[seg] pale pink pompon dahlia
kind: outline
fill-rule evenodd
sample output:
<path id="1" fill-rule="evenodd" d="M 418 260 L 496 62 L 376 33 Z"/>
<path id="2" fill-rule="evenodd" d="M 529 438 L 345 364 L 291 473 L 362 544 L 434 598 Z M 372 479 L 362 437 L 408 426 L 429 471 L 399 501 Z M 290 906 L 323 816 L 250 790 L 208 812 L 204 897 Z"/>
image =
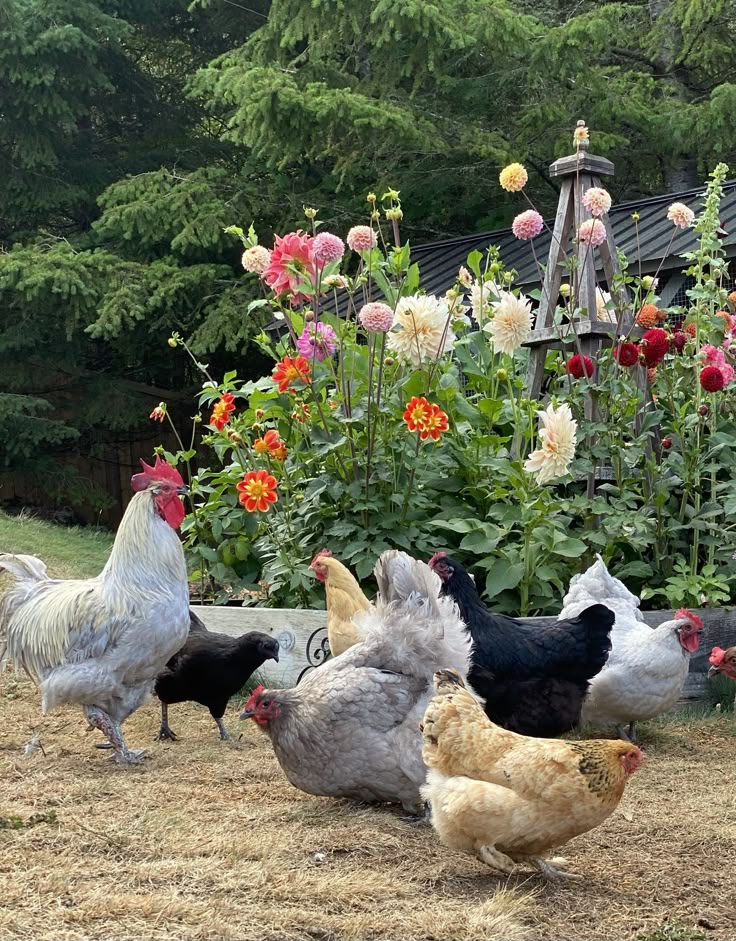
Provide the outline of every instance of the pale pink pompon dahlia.
<path id="1" fill-rule="evenodd" d="M 518 192 L 522 190 L 528 181 L 528 173 L 522 164 L 518 163 L 511 163 L 502 170 L 499 176 L 499 181 L 501 188 L 508 192 Z"/>
<path id="2" fill-rule="evenodd" d="M 359 225 L 351 228 L 348 233 L 347 238 L 348 245 L 353 251 L 360 252 L 369 251 L 377 245 L 377 235 L 371 227 L 364 225 Z"/>
<path id="3" fill-rule="evenodd" d="M 242 266 L 246 271 L 260 275 L 265 271 L 269 264 L 271 259 L 271 254 L 269 250 L 263 246 L 255 245 L 245 250 L 242 256 Z"/>
<path id="4" fill-rule="evenodd" d="M 384 303 L 378 302 L 372 302 L 363 306 L 360 311 L 358 316 L 361 324 L 367 332 L 374 333 L 385 333 L 392 328 L 394 317 L 394 313 L 391 307 Z"/>
<path id="5" fill-rule="evenodd" d="M 581 243 L 590 245 L 591 247 L 596 248 L 606 241 L 606 231 L 605 227 L 601 221 L 597 219 L 590 219 L 583 222 L 580 226 L 578 232 L 578 239 Z"/>
<path id="6" fill-rule="evenodd" d="M 328 232 L 324 232 L 317 235 L 314 240 L 314 254 L 317 261 L 321 265 L 340 260 L 344 256 L 345 247 L 344 242 L 337 236 Z"/>
<path id="7" fill-rule="evenodd" d="M 589 187 L 583 195 L 582 201 L 585 208 L 595 217 L 602 216 L 610 210 L 612 203 L 610 194 L 604 189 L 600 187 Z"/>
<path id="8" fill-rule="evenodd" d="M 667 213 L 667 219 L 671 221 L 676 227 L 684 229 L 691 227 L 695 219 L 695 213 L 687 206 L 680 202 L 675 202 L 669 206 Z"/>
<path id="9" fill-rule="evenodd" d="M 530 209 L 521 213 L 514 218 L 512 225 L 512 232 L 518 239 L 525 240 L 533 239 L 539 235 L 543 227 L 543 218 L 537 211 Z"/>

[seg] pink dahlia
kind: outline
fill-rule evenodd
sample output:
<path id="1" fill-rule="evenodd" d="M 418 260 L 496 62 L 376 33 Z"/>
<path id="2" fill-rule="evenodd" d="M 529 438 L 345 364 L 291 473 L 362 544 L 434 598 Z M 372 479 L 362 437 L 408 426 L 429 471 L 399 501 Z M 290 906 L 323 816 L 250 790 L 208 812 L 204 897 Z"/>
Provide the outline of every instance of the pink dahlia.
<path id="1" fill-rule="evenodd" d="M 706 367 L 711 366 L 715 367 L 721 372 L 724 382 L 724 387 L 729 385 L 734 380 L 734 368 L 726 360 L 726 356 L 724 350 L 710 345 L 704 345 L 701 352 L 705 354 L 705 363 Z"/>
<path id="2" fill-rule="evenodd" d="M 600 246 L 607 238 L 605 227 L 601 221 L 597 219 L 590 219 L 583 222 L 578 229 L 578 239 L 581 243 L 588 244 L 593 248 Z"/>
<path id="3" fill-rule="evenodd" d="M 263 246 L 255 245 L 245 250 L 242 256 L 242 264 L 244 269 L 249 272 L 262 275 L 269 265 L 271 258 L 271 254 L 268 249 Z"/>
<path id="4" fill-rule="evenodd" d="M 300 230 L 281 237 L 275 235 L 275 241 L 269 264 L 262 274 L 262 278 L 277 295 L 289 293 L 293 302 L 307 299 L 309 295 L 301 293 L 296 288 L 305 281 L 314 282 L 316 275 L 316 262 L 314 252 L 314 239 Z"/>
<path id="5" fill-rule="evenodd" d="M 518 239 L 525 240 L 532 239 L 539 235 L 543 227 L 543 217 L 536 211 L 531 209 L 523 212 L 516 216 L 512 224 L 512 229 L 513 233 Z"/>
<path id="6" fill-rule="evenodd" d="M 378 302 L 372 302 L 363 306 L 360 311 L 358 316 L 361 324 L 366 331 L 373 333 L 385 333 L 392 328 L 394 317 L 394 313 L 391 307 L 384 303 Z"/>
<path id="7" fill-rule="evenodd" d="M 316 236 L 313 243 L 314 255 L 318 263 L 322 265 L 332 262 L 338 261 L 343 257 L 345 249 L 344 242 L 338 236 L 324 231 Z"/>
<path id="8" fill-rule="evenodd" d="M 595 218 L 604 215 L 610 210 L 612 202 L 610 194 L 604 189 L 600 187 L 589 187 L 583 195 L 582 200 L 584 206 Z"/>
<path id="9" fill-rule="evenodd" d="M 334 353 L 337 347 L 337 335 L 332 327 L 321 322 L 306 324 L 303 331 L 296 344 L 299 353 L 307 359 L 315 359 L 321 362 Z"/>
<path id="10" fill-rule="evenodd" d="M 363 252 L 368 251 L 377 246 L 377 235 L 371 227 L 364 225 L 359 225 L 351 228 L 348 233 L 347 238 L 347 243 L 351 250 L 358 252 Z"/>

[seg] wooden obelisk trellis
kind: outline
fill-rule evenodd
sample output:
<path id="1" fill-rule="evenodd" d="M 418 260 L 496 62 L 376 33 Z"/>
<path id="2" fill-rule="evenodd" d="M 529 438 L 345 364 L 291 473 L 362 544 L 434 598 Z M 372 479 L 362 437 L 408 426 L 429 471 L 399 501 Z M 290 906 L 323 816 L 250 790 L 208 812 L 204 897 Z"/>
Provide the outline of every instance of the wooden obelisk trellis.
<path id="1" fill-rule="evenodd" d="M 612 228 L 607 214 L 600 218 L 607 233 L 607 240 L 596 249 L 577 241 L 577 233 L 581 223 L 592 216 L 584 207 L 582 197 L 588 188 L 601 186 L 600 176 L 614 176 L 614 164 L 605 158 L 588 153 L 587 139 L 578 144 L 577 152 L 554 162 L 550 167 L 550 177 L 562 181 L 559 199 L 535 326 L 524 346 L 530 347 L 527 389 L 531 399 L 539 398 L 543 385 L 545 357 L 549 349 L 562 347 L 564 337 L 577 337 L 571 352 L 580 352 L 594 358 L 603 342 L 610 343 L 616 332 L 618 324 L 597 319 L 596 260 L 598 254 L 617 311 L 627 311 L 618 326 L 620 332 L 627 333 L 631 327 L 631 318 L 624 289 L 615 280 L 620 271 Z M 574 318 L 572 309 L 567 324 L 553 323 L 563 277 L 570 282 L 572 305 L 580 310 L 580 319 Z M 592 418 L 595 410 L 593 399 L 589 395 L 588 410 Z M 577 127 L 584 127 L 584 122 L 580 121 Z"/>

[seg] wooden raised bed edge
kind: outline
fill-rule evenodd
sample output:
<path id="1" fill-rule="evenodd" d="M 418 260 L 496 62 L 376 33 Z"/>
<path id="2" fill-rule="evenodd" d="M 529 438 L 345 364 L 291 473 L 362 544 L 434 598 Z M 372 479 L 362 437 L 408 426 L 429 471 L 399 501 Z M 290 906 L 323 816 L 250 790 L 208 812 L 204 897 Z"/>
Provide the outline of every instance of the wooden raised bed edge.
<path id="1" fill-rule="evenodd" d="M 294 686 L 305 673 L 320 665 L 329 655 L 325 611 L 309 609 L 283 609 L 251 607 L 192 605 L 193 609 L 209 629 L 236 636 L 255 629 L 276 636 L 281 646 L 279 663 L 268 661 L 259 672 L 272 687 Z M 707 608 L 694 610 L 703 620 L 704 630 L 698 652 L 691 658 L 689 676 L 683 692 L 683 701 L 698 701 L 705 696 L 709 655 L 713 646 L 726 648 L 736 644 L 736 609 Z M 674 617 L 674 610 L 643 612 L 646 623 L 653 627 Z M 554 616 L 523 619 L 531 623 L 542 625 L 555 623 Z"/>

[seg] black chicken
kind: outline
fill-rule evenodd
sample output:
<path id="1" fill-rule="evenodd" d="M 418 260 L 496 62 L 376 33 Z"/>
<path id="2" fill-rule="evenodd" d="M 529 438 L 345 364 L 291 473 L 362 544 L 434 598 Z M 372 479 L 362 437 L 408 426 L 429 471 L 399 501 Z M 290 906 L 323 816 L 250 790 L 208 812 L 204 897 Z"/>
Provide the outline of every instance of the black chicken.
<path id="1" fill-rule="evenodd" d="M 605 666 L 611 646 L 609 634 L 615 619 L 614 613 L 601 604 L 591 605 L 576 618 L 560 621 L 548 627 L 537 627 L 516 619 L 491 613 L 480 599 L 474 583 L 462 566 L 442 551 L 432 556 L 429 565 L 443 581 L 443 593 L 454 599 L 473 639 L 472 666 L 468 676 L 469 682 L 486 701 L 485 710 L 491 720 L 512 731 L 529 736 L 553 737 L 568 731 L 579 723 L 582 704 L 589 687 L 589 681 Z"/>
<path id="2" fill-rule="evenodd" d="M 222 719 L 230 698 L 239 691 L 254 672 L 268 659 L 279 660 L 279 641 L 264 633 L 255 631 L 234 638 L 221 633 L 210 632 L 194 613 L 190 611 L 190 631 L 186 643 L 169 661 L 166 667 L 157 677 L 154 690 L 162 705 L 162 719 L 158 739 L 177 739 L 168 722 L 168 705 L 180 702 L 194 701 L 207 707 L 218 727 L 221 739 L 227 741 L 231 738 L 225 727 Z"/>

